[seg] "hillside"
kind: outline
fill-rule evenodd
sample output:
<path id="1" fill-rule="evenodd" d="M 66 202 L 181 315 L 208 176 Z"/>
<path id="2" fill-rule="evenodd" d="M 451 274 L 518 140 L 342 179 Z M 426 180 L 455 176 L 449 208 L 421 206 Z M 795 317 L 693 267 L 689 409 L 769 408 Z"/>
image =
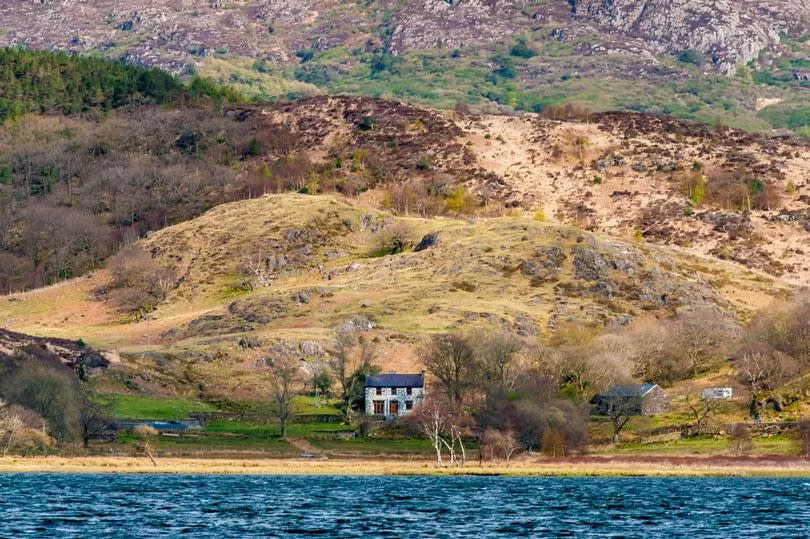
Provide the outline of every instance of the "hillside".
<path id="1" fill-rule="evenodd" d="M 630 113 L 582 114 L 560 112 L 562 120 L 536 116 L 442 114 L 386 101 L 345 98 L 312 98 L 286 105 L 259 108 L 267 126 L 279 122 L 292 126 L 313 159 L 349 161 L 359 150 L 365 159 L 364 167 L 373 173 L 381 160 L 387 164 L 384 177 L 393 183 L 402 182 L 413 192 L 447 191 L 459 181 L 481 199 L 531 214 L 540 212 L 552 220 L 628 239 L 639 236 L 649 242 L 676 245 L 694 253 L 726 259 L 802 284 L 810 277 L 805 247 L 810 239 L 810 191 L 808 163 L 810 147 L 800 139 L 760 137 L 736 130 L 708 127 L 651 115 Z M 364 118 L 373 119 L 373 130 L 358 129 Z M 424 207 L 412 202 L 411 212 L 425 211 Z M 429 170 L 420 170 L 420 158 L 429 164 Z"/>
<path id="2" fill-rule="evenodd" d="M 254 95 L 270 97 L 344 93 L 398 98 L 450 109 L 458 100 L 483 108 L 534 110 L 553 103 L 578 102 L 598 110 L 625 109 L 659 112 L 753 129 L 788 128 L 798 130 L 808 125 L 804 100 L 810 63 L 806 37 L 808 4 L 796 0 L 760 1 L 687 0 L 652 4 L 635 0 L 564 0 L 480 2 L 476 0 L 399 2 L 388 0 L 348 3 L 330 0 L 169 2 L 144 0 L 39 2 L 12 0 L 0 7 L 0 44 L 99 53 L 108 57 L 161 68 L 187 76 L 196 73 L 210 75 Z"/>
<path id="3" fill-rule="evenodd" d="M 413 350 L 424 334 L 455 328 L 489 327 L 510 330 L 531 342 L 549 338 L 554 328 L 566 324 L 617 330 L 636 320 L 713 307 L 742 322 L 761 306 L 792 293 L 787 285 L 744 270 L 733 264 L 695 257 L 677 250 L 623 242 L 568 226 L 511 218 L 473 220 L 393 218 L 339 198 L 281 194 L 219 206 L 200 218 L 154 233 L 140 244 L 162 265 L 176 270 L 178 285 L 163 304 L 146 319 L 134 324 L 91 293 L 110 278 L 106 271 L 50 288 L 17 295 L 0 305 L 0 323 L 19 331 L 84 339 L 93 345 L 121 351 L 127 387 L 159 393 L 189 392 L 189 384 L 204 386 L 206 396 L 256 397 L 264 385 L 262 363 L 283 356 L 324 358 L 331 346 L 333 329 L 348 321 L 379 343 L 380 365 L 385 369 L 418 369 Z M 384 256 L 373 255 L 380 233 L 406 222 L 412 246 L 431 233 L 436 243 L 422 250 Z M 245 290 L 237 268 L 258 252 L 272 273 L 272 286 Z"/>

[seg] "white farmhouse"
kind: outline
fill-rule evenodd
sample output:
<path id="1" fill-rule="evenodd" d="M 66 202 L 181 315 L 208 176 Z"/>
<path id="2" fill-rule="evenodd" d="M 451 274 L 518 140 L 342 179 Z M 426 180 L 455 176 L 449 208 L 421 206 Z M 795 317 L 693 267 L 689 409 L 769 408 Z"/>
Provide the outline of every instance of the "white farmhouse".
<path id="1" fill-rule="evenodd" d="M 732 398 L 733 394 L 733 389 L 730 387 L 713 387 L 709 388 L 705 388 L 702 393 L 702 398 L 705 400 L 727 400 Z"/>
<path id="2" fill-rule="evenodd" d="M 370 375 L 366 377 L 365 390 L 365 409 L 366 415 L 387 418 L 393 418 L 409 414 L 417 407 L 424 397 L 424 373 L 418 374 L 388 374 Z"/>

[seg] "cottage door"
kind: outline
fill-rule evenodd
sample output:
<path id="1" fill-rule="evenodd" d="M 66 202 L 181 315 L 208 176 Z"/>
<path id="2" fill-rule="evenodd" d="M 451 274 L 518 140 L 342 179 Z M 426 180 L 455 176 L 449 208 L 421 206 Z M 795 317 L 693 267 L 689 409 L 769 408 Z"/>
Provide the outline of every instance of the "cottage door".
<path id="1" fill-rule="evenodd" d="M 399 402 L 394 400 L 395 401 L 390 401 L 389 406 L 389 415 L 399 415 Z"/>

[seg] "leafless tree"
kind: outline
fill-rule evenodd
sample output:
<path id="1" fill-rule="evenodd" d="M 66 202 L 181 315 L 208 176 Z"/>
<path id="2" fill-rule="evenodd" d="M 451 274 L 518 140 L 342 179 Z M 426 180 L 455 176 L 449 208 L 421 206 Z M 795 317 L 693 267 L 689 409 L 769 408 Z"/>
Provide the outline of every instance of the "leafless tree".
<path id="1" fill-rule="evenodd" d="M 751 417 L 759 417 L 759 404 L 762 393 L 782 382 L 796 370 L 795 362 L 789 357 L 779 352 L 762 347 L 755 347 L 742 351 L 736 363 L 738 377 L 748 388 L 751 394 L 751 401 L 749 409 Z"/>
<path id="2" fill-rule="evenodd" d="M 394 254 L 403 252 L 412 242 L 413 232 L 409 224 L 404 221 L 398 221 L 385 227 L 375 234 L 374 240 L 375 250 L 380 253 Z"/>
<path id="3" fill-rule="evenodd" d="M 503 431 L 492 428 L 487 428 L 483 433 L 481 437 L 481 443 L 479 451 L 479 457 L 483 458 L 485 454 L 489 460 L 502 459 L 509 463 L 514 453 L 523 448 L 514 431 L 510 429 Z"/>
<path id="4" fill-rule="evenodd" d="M 687 394 L 685 398 L 685 401 L 695 421 L 695 434 L 702 434 L 709 416 L 714 410 L 711 400 L 702 398 Z"/>
<path id="5" fill-rule="evenodd" d="M 280 429 L 280 434 L 283 439 L 286 435 L 287 424 L 294 414 L 293 403 L 294 398 L 304 383 L 300 361 L 291 357 L 274 359 L 270 365 L 271 380 L 273 392 L 272 397 L 275 407 Z"/>
<path id="6" fill-rule="evenodd" d="M 157 464 L 154 457 L 154 438 L 158 436 L 158 431 L 153 427 L 149 425 L 138 425 L 133 429 L 133 433 L 136 437 L 136 441 L 134 449 L 136 455 L 146 455 L 152 463 L 156 468 Z"/>
<path id="7" fill-rule="evenodd" d="M 80 408 L 78 418 L 78 422 L 82 440 L 84 447 L 87 448 L 90 440 L 98 437 L 106 429 L 109 424 L 109 418 L 106 410 L 86 397 Z"/>
<path id="8" fill-rule="evenodd" d="M 276 277 L 269 265 L 267 256 L 263 250 L 259 249 L 258 251 L 248 254 L 243 258 L 240 270 L 251 290 L 267 287 L 272 285 Z"/>
<path id="9" fill-rule="evenodd" d="M 2 448 L 2 456 L 5 456 L 12 446 L 15 440 L 16 435 L 26 427 L 20 417 L 9 412 L 7 404 L 2 400 L 0 400 L 0 448 Z"/>
<path id="10" fill-rule="evenodd" d="M 803 456 L 810 457 L 810 419 L 806 418 L 801 418 L 797 424 L 797 432 L 798 440 Z"/>
<path id="11" fill-rule="evenodd" d="M 428 339 L 419 350 L 420 359 L 425 366 L 428 372 L 436 378 L 447 396 L 455 403 L 463 403 L 468 391 L 475 383 L 477 372 L 477 366 L 472 348 L 463 336 L 455 334 L 438 334 Z"/>
<path id="12" fill-rule="evenodd" d="M 714 362 L 725 359 L 733 347 L 739 334 L 739 328 L 731 322 L 723 313 L 716 309 L 706 308 L 683 314 L 674 325 L 673 338 L 669 340 L 670 345 L 674 345 L 684 358 L 687 365 L 690 376 L 695 376 L 706 367 Z"/>
<path id="13" fill-rule="evenodd" d="M 444 399 L 438 396 L 429 396 L 420 405 L 407 419 L 416 424 L 428 439 L 436 454 L 436 464 L 440 467 L 444 466 L 442 455 L 443 448 L 448 445 L 445 439 L 449 426 L 448 402 Z"/>
<path id="14" fill-rule="evenodd" d="M 523 342 L 514 334 L 498 331 L 484 331 L 471 339 L 471 345 L 482 373 L 487 394 L 504 394 L 514 389 L 520 370 L 520 366 L 517 356 L 524 346 Z"/>
<path id="15" fill-rule="evenodd" d="M 744 423 L 737 423 L 731 427 L 729 444 L 731 448 L 738 457 L 746 454 L 752 449 L 752 439 L 747 427 Z"/>

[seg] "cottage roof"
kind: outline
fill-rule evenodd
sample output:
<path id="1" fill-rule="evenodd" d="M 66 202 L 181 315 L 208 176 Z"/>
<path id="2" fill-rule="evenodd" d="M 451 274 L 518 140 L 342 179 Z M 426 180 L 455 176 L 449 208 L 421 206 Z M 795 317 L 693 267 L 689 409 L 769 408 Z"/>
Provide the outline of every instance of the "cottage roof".
<path id="1" fill-rule="evenodd" d="M 656 384 L 642 384 L 640 385 L 631 385 L 615 386 L 609 390 L 601 394 L 600 396 L 605 397 L 642 397 L 658 385 Z"/>
<path id="2" fill-rule="evenodd" d="M 424 374 L 396 374 L 392 373 L 390 374 L 367 375 L 365 385 L 367 387 L 424 387 Z"/>

